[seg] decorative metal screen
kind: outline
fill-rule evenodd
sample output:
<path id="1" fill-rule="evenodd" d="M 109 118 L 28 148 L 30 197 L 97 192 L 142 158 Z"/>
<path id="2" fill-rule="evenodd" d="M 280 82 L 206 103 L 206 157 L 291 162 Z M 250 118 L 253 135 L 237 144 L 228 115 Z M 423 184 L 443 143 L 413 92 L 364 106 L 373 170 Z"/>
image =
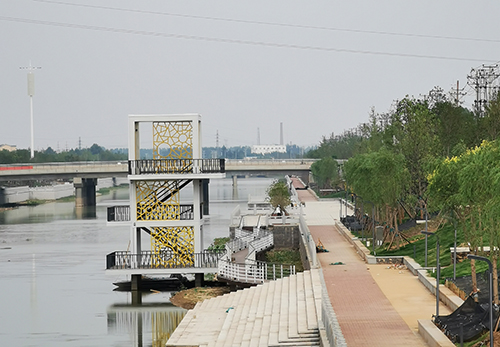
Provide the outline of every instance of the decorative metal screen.
<path id="1" fill-rule="evenodd" d="M 153 227 L 151 230 L 151 249 L 153 253 L 152 265 L 155 267 L 188 267 L 194 265 L 194 227 L 185 226 L 183 227 Z"/>
<path id="2" fill-rule="evenodd" d="M 179 220 L 181 211 L 180 208 L 179 185 L 179 181 L 175 180 L 167 181 L 138 181 L 136 185 L 136 192 L 137 208 L 136 212 L 137 220 Z"/>
<path id="3" fill-rule="evenodd" d="M 193 144 L 193 127 L 191 122 L 153 122 L 153 159 L 193 159 L 193 154 L 192 148 Z"/>

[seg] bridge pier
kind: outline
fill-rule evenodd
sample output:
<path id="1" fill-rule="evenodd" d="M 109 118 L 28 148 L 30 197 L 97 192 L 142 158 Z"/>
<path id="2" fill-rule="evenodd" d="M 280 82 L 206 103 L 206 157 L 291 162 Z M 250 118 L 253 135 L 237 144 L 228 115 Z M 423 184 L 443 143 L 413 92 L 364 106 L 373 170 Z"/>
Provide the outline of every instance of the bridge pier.
<path id="1" fill-rule="evenodd" d="M 77 177 L 73 179 L 73 183 L 75 190 L 75 201 L 76 207 L 96 206 L 96 190 L 97 178 L 83 178 Z"/>

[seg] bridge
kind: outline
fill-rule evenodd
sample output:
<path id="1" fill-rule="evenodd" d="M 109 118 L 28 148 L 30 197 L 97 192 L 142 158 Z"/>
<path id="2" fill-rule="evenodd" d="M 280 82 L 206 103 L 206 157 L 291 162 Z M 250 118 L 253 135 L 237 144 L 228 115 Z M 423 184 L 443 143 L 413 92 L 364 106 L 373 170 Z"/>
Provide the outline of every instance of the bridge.
<path id="1" fill-rule="evenodd" d="M 13 181 L 71 179 L 75 187 L 76 207 L 95 206 L 95 197 L 97 178 L 120 177 L 127 177 L 131 175 L 141 174 L 175 173 L 178 168 L 187 165 L 193 167 L 196 173 L 209 172 L 213 167 L 217 167 L 217 172 L 223 172 L 233 177 L 234 181 L 238 176 L 269 176 L 282 177 L 286 175 L 293 175 L 301 177 L 304 181 L 309 182 L 310 168 L 315 159 L 296 159 L 270 160 L 254 159 L 246 160 L 204 159 L 188 159 L 188 164 L 184 158 L 181 162 L 171 159 L 141 159 L 143 160 L 114 161 L 100 162 L 96 161 L 88 162 L 74 162 L 27 164 L 10 164 L 0 165 L 0 181 Z M 178 172 L 181 176 L 186 177 L 186 172 Z"/>
<path id="2" fill-rule="evenodd" d="M 0 181 L 12 181 L 42 179 L 61 179 L 88 178 L 125 177 L 131 173 L 131 167 L 129 161 L 110 161 L 100 162 L 95 161 L 91 162 L 73 162 L 30 164 L 8 164 L 0 165 Z M 273 173 L 277 175 L 288 174 L 294 174 L 301 175 L 310 171 L 310 167 L 317 159 L 254 159 L 246 160 L 225 159 L 225 172 L 230 175 L 265 175 Z M 159 160 L 146 160 L 140 160 L 153 165 Z"/>

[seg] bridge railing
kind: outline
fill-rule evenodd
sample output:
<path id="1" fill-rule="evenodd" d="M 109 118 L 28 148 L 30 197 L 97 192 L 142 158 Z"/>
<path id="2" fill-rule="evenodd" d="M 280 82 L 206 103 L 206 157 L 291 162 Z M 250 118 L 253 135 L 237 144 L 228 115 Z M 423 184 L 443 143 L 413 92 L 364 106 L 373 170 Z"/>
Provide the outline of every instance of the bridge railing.
<path id="1" fill-rule="evenodd" d="M 106 269 L 144 269 L 148 268 L 153 269 L 192 268 L 217 268 L 219 258 L 224 254 L 220 252 L 207 252 L 195 253 L 184 255 L 175 254 L 172 252 L 168 252 L 154 253 L 150 251 L 144 251 L 139 254 L 133 254 L 127 251 L 116 251 L 106 255 Z"/>
<path id="2" fill-rule="evenodd" d="M 130 213 L 130 206 L 126 206 L 122 205 L 123 206 L 111 206 L 107 208 L 107 222 L 122 222 L 131 220 Z M 179 220 L 194 220 L 194 206 L 191 204 L 180 204 L 179 207 Z M 157 218 L 163 220 L 163 216 L 157 216 Z M 151 218 L 146 220 L 152 220 Z"/>
<path id="3" fill-rule="evenodd" d="M 194 174 L 203 173 L 225 173 L 225 159 L 145 159 L 141 160 L 131 160 L 128 162 L 129 166 L 129 175 L 154 174 L 175 174 L 196 173 Z"/>

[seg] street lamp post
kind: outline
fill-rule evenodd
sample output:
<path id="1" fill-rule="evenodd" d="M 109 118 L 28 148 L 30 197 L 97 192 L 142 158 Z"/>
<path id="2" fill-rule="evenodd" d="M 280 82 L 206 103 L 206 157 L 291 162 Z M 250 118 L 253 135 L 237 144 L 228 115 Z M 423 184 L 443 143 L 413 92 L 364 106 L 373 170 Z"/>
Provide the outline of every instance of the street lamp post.
<path id="1" fill-rule="evenodd" d="M 490 328 L 489 326 L 490 334 L 490 346 L 494 346 L 493 327 L 493 282 L 492 277 L 493 269 L 491 261 L 488 258 L 471 254 L 466 255 L 470 259 L 479 260 L 487 262 L 489 269 L 489 308 L 490 306 L 489 318 Z"/>
<path id="2" fill-rule="evenodd" d="M 425 232 L 421 231 L 424 235 L 425 233 L 425 260 L 424 267 L 427 267 L 428 263 L 427 261 L 428 257 L 428 215 L 426 207 L 420 208 L 422 207 L 417 207 L 417 209 L 422 210 L 425 212 Z"/>
<path id="3" fill-rule="evenodd" d="M 439 257 L 440 253 L 440 249 L 439 240 L 438 236 L 434 233 L 426 231 L 422 231 L 420 232 L 426 235 L 426 237 L 429 235 L 433 235 L 436 237 L 437 243 L 437 249 L 436 260 L 437 264 L 436 265 L 437 271 L 436 278 L 437 276 L 436 283 L 436 319 L 439 315 L 439 290 L 440 282 L 439 284 L 440 278 L 440 261 Z"/>
<path id="4" fill-rule="evenodd" d="M 41 67 L 34 67 L 31 65 L 31 61 L 30 60 L 30 65 L 27 67 L 20 67 L 20 69 L 24 69 L 28 70 L 27 81 L 28 79 L 28 95 L 30 98 L 30 130 L 31 146 L 30 150 L 31 158 L 32 160 L 34 157 L 34 131 L 33 110 L 33 106 L 34 84 L 34 70 L 39 69 L 41 69 Z"/>

